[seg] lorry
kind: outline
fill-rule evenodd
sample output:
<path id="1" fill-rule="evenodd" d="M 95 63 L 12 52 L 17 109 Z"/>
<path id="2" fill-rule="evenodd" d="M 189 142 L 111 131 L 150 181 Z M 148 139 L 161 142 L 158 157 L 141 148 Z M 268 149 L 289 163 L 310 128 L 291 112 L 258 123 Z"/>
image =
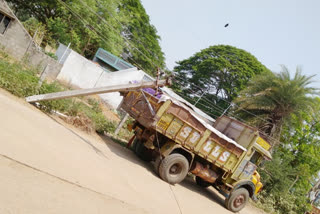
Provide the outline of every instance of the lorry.
<path id="1" fill-rule="evenodd" d="M 244 208 L 250 198 L 255 199 L 257 195 L 262 189 L 262 185 L 257 168 L 263 161 L 271 159 L 270 149 L 270 145 L 264 136 L 260 135 L 258 130 L 243 123 L 233 118 L 225 116 L 220 117 L 213 123 L 197 111 L 195 107 L 186 102 L 175 98 L 163 91 L 161 93 L 150 90 L 136 90 L 122 93 L 124 97 L 121 107 L 136 121 L 127 127 L 135 133 L 133 140 L 132 147 L 135 153 L 142 159 L 146 161 L 154 161 L 155 169 L 156 173 L 165 181 L 171 184 L 176 184 L 184 180 L 188 173 L 194 174 L 197 185 L 204 187 L 214 186 L 225 198 L 225 205 L 230 211 L 237 212 Z"/>
<path id="2" fill-rule="evenodd" d="M 124 97 L 120 106 L 136 121 L 129 127 L 135 134 L 129 144 L 133 142 L 132 147 L 136 154 L 145 161 L 154 161 L 156 173 L 165 181 L 171 184 L 176 184 L 184 180 L 188 173 L 194 174 L 197 185 L 204 187 L 214 186 L 225 198 L 225 206 L 233 212 L 237 212 L 244 208 L 250 197 L 254 200 L 263 187 L 257 168 L 263 161 L 271 159 L 270 146 L 265 136 L 261 135 L 257 129 L 249 126 L 233 118 L 222 116 L 214 122 L 202 112 L 164 87 L 159 91 L 160 87 L 167 85 L 171 81 L 165 80 L 139 82 L 121 85 L 87 89 L 83 89 L 30 96 L 26 98 L 27 102 L 33 103 L 41 101 L 58 99 L 119 91 Z"/>

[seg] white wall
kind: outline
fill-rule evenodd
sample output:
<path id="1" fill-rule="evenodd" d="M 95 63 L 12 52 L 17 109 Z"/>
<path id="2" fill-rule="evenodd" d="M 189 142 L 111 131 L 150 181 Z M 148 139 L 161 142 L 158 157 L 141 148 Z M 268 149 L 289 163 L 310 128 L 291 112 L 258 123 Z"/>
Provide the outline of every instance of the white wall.
<path id="1" fill-rule="evenodd" d="M 107 86 L 112 85 L 127 84 L 131 81 L 141 81 L 143 78 L 145 74 L 143 71 L 135 69 L 129 69 L 120 71 L 114 72 L 109 72 L 111 73 L 106 72 L 105 71 L 97 83 L 97 87 Z M 119 92 L 115 92 L 113 93 L 108 93 L 99 95 L 102 97 L 103 101 L 104 100 L 110 105 L 115 108 L 117 108 L 120 104 L 122 100 L 122 97 Z"/>
<path id="2" fill-rule="evenodd" d="M 131 81 L 141 81 L 146 74 L 142 71 L 135 68 L 114 72 L 106 72 L 98 65 L 75 52 L 72 50 L 68 57 L 65 61 L 60 73 L 57 78 L 59 80 L 74 86 L 81 88 L 90 88 L 123 84 L 127 84 Z M 115 109 L 118 107 L 122 100 L 122 98 L 118 92 L 114 92 L 100 95 L 102 99 Z"/>
<path id="3" fill-rule="evenodd" d="M 65 61 L 61 70 L 57 78 L 59 80 L 78 87 L 83 88 L 93 88 L 97 82 L 102 73 L 104 72 L 102 68 L 94 63 L 88 60 L 77 53 L 73 51 L 72 50 L 68 57 Z"/>

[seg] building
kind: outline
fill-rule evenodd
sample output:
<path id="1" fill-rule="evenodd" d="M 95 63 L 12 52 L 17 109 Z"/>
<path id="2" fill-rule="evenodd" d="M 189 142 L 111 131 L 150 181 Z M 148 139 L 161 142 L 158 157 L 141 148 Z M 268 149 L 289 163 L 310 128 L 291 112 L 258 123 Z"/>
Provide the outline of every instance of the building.
<path id="1" fill-rule="evenodd" d="M 98 63 L 102 68 L 108 72 L 110 72 L 124 70 L 132 68 L 134 68 L 134 66 L 118 57 L 105 50 L 101 48 L 99 48 L 95 55 L 93 59 L 93 61 Z"/>
<path id="2" fill-rule="evenodd" d="M 40 70 L 46 68 L 48 73 L 51 78 L 55 78 L 61 69 L 61 65 L 55 60 L 43 52 L 40 47 L 37 46 L 28 32 L 12 11 L 5 0 L 0 0 L 0 49 L 4 51 L 10 55 L 14 58 L 18 60 L 22 60 L 23 59 L 31 65 L 40 69 Z"/>

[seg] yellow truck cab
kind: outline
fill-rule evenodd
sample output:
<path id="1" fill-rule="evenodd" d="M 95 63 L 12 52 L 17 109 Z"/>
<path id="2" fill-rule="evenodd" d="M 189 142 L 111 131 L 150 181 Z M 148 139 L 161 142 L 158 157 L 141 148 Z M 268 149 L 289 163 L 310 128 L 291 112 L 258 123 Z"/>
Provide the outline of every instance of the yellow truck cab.
<path id="1" fill-rule="evenodd" d="M 212 186 L 219 190 L 226 198 L 225 204 L 228 209 L 234 212 L 240 211 L 246 204 L 250 197 L 254 199 L 263 186 L 257 168 L 264 159 L 271 159 L 269 143 L 259 134 L 258 130 L 227 116 L 223 116 L 217 119 L 213 124 L 201 115 L 194 107 L 163 92 L 162 96 L 157 96 L 142 90 L 140 91 L 131 91 L 124 94 L 124 100 L 120 106 L 136 120 L 132 127 L 135 132 L 135 139 L 132 148 L 137 155 L 142 159 L 148 161 L 154 161 L 155 169 L 156 173 L 165 181 L 169 183 L 174 184 L 181 182 L 189 172 L 195 176 L 196 183 L 203 187 L 207 187 Z"/>

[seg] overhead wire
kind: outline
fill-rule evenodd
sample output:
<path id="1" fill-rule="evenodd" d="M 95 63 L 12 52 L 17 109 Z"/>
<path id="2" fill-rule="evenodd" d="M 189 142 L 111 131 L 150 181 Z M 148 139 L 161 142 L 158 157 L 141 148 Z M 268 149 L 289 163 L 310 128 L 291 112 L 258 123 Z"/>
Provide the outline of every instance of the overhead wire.
<path id="1" fill-rule="evenodd" d="M 264 131 L 264 130 L 257 128 L 258 132 L 264 135 L 267 135 L 267 137 L 275 142 L 281 143 L 282 142 L 278 140 L 278 139 L 271 136 L 268 136 Z M 230 112 L 226 112 L 227 115 L 232 117 L 246 124 L 248 122 L 239 117 L 234 114 L 235 113 Z M 222 108 L 216 105 L 216 104 L 209 100 L 204 97 L 202 98 L 212 104 L 211 108 L 212 106 L 219 107 L 221 110 Z M 223 100 L 229 104 L 232 105 L 237 105 L 233 103 L 226 100 L 222 99 Z M 189 89 L 183 88 L 186 90 L 190 91 L 194 93 L 197 93 L 191 89 Z M 267 122 L 269 122 L 263 118 L 260 117 L 256 115 L 257 118 L 262 119 Z M 194 85 L 195 87 L 199 88 L 198 86 Z M 192 84 L 194 83 L 190 83 L 188 84 Z M 220 97 L 217 98 L 221 99 Z M 206 113 L 208 113 L 207 111 Z"/>
<path id="2" fill-rule="evenodd" d="M 204 113 L 205 111 L 205 113 L 210 115 L 211 114 L 217 117 L 220 117 L 210 112 L 208 112 L 204 110 L 202 110 Z M 181 93 L 177 93 L 178 95 L 185 99 L 187 98 L 186 95 L 180 94 Z"/>
<path id="3" fill-rule="evenodd" d="M 89 22 L 84 19 L 68 5 L 64 2 L 62 0 L 58 0 L 58 2 L 62 4 L 64 6 L 74 15 L 85 25 L 85 27 L 93 32 L 98 36 L 105 42 L 108 43 L 103 35 L 102 36 L 100 31 L 96 30 L 96 28 L 92 26 Z M 88 7 L 90 11 L 99 17 L 108 27 L 117 32 L 117 30 L 112 26 L 102 17 L 94 11 L 93 11 L 91 7 Z M 154 63 L 150 57 L 146 56 L 143 52 L 136 47 L 134 45 L 134 48 L 146 58 L 150 63 L 156 67 L 160 67 L 155 64 Z M 267 120 L 244 109 L 240 109 L 245 112 L 264 121 L 268 122 Z M 216 104 L 204 97 L 203 99 L 212 104 L 211 108 L 213 105 L 215 109 L 219 109 L 220 108 L 221 112 L 223 109 L 219 106 L 216 105 Z M 236 104 L 226 100 L 225 99 L 213 94 L 215 96 L 221 100 L 222 100 L 230 105 L 235 105 L 239 107 L 240 106 Z M 132 57 L 128 56 L 137 66 L 143 69 L 143 66 L 134 60 Z M 125 43 L 129 49 L 133 47 L 130 47 L 131 42 L 126 38 L 122 36 L 127 42 L 128 43 Z M 197 88 L 201 89 L 202 90 L 203 89 L 193 83 L 189 82 L 187 83 L 190 84 Z M 238 119 L 242 122 L 246 123 L 246 121 L 245 121 L 240 118 L 235 118 Z M 89 6 L 81 0 L 80 0 L 84 6 Z M 184 81 L 186 81 L 177 76 L 174 77 Z M 213 114 L 214 116 L 218 116 L 216 115 L 205 111 L 205 113 L 209 114 Z M 227 116 L 228 115 L 232 114 L 229 112 L 227 112 Z M 265 134 L 263 131 L 259 130 L 261 133 Z M 274 138 L 273 138 L 269 136 L 271 139 L 278 140 Z M 234 113 L 232 117 L 235 117 Z"/>
<path id="4" fill-rule="evenodd" d="M 220 111 L 222 111 L 223 113 L 224 109 L 216 105 L 212 105 L 212 104 L 214 104 L 215 103 L 208 101 L 210 102 L 206 101 L 204 102 L 211 105 L 212 106 L 209 107 L 212 107 L 217 110 Z M 195 93 L 193 90 L 186 88 L 183 89 L 187 91 L 189 92 L 194 93 Z M 179 95 L 182 94 L 182 93 L 178 92 L 174 92 L 178 94 L 179 93 Z M 198 103 L 197 104 L 197 105 L 201 103 L 200 102 Z M 183 96 L 186 97 L 186 95 Z"/>
<path id="5" fill-rule="evenodd" d="M 118 32 L 115 28 L 111 25 L 102 17 L 88 5 L 82 0 L 79 1 L 86 7 L 101 20 L 113 30 L 113 31 Z M 124 36 L 120 34 L 125 41 L 131 45 L 142 55 L 153 65 L 155 66 L 155 68 L 159 67 L 159 66 L 155 64 L 152 60 L 151 58 L 146 55 L 139 49 L 133 45 L 131 41 Z M 121 26 L 123 26 L 122 23 Z"/>
<path id="6" fill-rule="evenodd" d="M 112 14 L 112 12 L 108 11 L 110 10 L 106 8 L 108 7 L 103 7 L 103 10 L 107 11 L 108 14 L 113 18 L 115 18 L 113 19 L 117 21 L 116 22 L 124 28 L 125 28 L 125 27 L 117 17 Z M 147 47 L 145 47 L 141 40 L 139 38 L 135 38 L 136 40 L 137 41 L 146 48 L 146 49 L 149 53 L 155 57 L 154 53 Z M 101 8 L 102 6 L 99 0 L 95 1 L 98 3 Z M 130 32 L 127 32 L 132 36 L 134 35 Z M 141 33 L 142 32 L 138 30 L 140 29 L 135 29 L 138 31 Z"/>
<path id="7" fill-rule="evenodd" d="M 109 26 L 112 30 L 116 31 L 116 29 L 112 26 L 102 17 L 97 13 L 89 6 L 82 0 L 79 1 L 85 6 L 88 7 L 90 11 L 100 18 L 103 22 Z M 153 65 L 156 66 L 150 59 L 149 57 L 144 54 L 138 49 L 136 48 L 137 50 L 147 58 L 148 58 Z M 123 37 L 127 42 L 131 44 L 131 43 L 127 38 Z M 208 114 L 212 114 L 217 117 L 218 117 L 218 116 L 212 113 L 210 113 L 206 111 L 204 111 Z M 218 108 L 220 107 L 218 106 L 211 106 L 217 109 Z M 123 25 L 119 22 L 121 21 L 117 20 L 119 24 L 121 24 L 122 27 Z M 220 108 L 220 111 L 224 111 L 224 109 Z M 109 14 L 111 14 L 110 11 Z M 137 63 L 139 65 L 136 61 L 135 63 Z M 204 106 L 203 103 L 202 106 Z M 113 15 L 112 16 L 115 18 Z M 60 1 L 62 0 L 58 0 Z M 70 10 L 72 10 L 71 8 Z M 181 97 L 181 94 L 180 95 Z"/>
<path id="8" fill-rule="evenodd" d="M 228 104 L 231 105 L 241 107 L 235 103 L 228 101 L 214 94 L 209 94 L 212 95 L 213 95 L 219 99 L 222 100 Z M 259 116 L 254 114 L 251 112 L 244 110 L 246 109 L 242 109 L 240 110 L 248 113 L 249 113 L 255 117 L 260 119 L 266 122 L 270 122 L 265 119 Z M 219 108 L 224 111 L 224 109 L 223 109 L 219 106 L 214 103 L 206 98 L 207 97 L 203 97 L 200 99 L 203 99 L 207 101 L 208 102 L 209 102 L 214 105 L 218 108 Z M 189 82 L 189 84 L 190 84 L 197 88 L 201 89 L 201 88 L 193 83 Z M 192 91 L 193 93 L 197 93 L 193 90 L 184 88 L 186 90 Z M 186 80 L 182 80 L 184 79 L 178 77 L 178 79 L 185 81 Z M 174 77 L 177 78 L 177 76 Z"/>
<path id="9" fill-rule="evenodd" d="M 105 42 L 108 43 L 105 38 L 100 31 L 96 30 L 96 28 L 94 27 L 83 18 L 69 6 L 64 2 L 62 0 L 58 0 L 59 3 L 61 4 L 68 10 L 77 18 L 83 23 L 85 27 L 97 35 L 101 39 Z M 143 69 L 143 66 L 137 62 L 136 63 L 135 59 L 128 55 L 128 59 L 129 58 L 135 63 L 137 67 Z M 133 48 L 129 46 L 130 45 L 126 43 L 124 43 L 129 49 Z M 119 44 L 121 45 L 123 44 L 118 42 L 120 41 L 115 41 Z"/>
<path id="10" fill-rule="evenodd" d="M 79 1 L 85 6 L 89 8 L 89 10 L 97 16 L 114 31 L 117 32 L 117 30 L 111 25 L 102 17 L 89 6 L 82 0 Z M 144 56 L 150 63 L 156 67 L 160 67 L 158 65 L 154 64 L 154 62 L 146 55 L 140 50 L 134 46 L 133 46 L 136 50 Z M 242 108 L 241 111 L 243 111 L 257 118 L 266 122 L 270 122 L 263 118 L 247 110 Z M 240 107 L 240 106 L 236 104 L 226 100 L 214 94 L 211 94 L 217 97 L 218 99 L 222 100 L 230 105 L 234 105 Z M 123 27 L 122 23 L 117 19 L 113 15 L 113 14 L 108 11 L 109 14 L 114 18 L 115 18 L 118 23 L 119 24 Z M 141 68 L 143 68 L 140 64 L 135 61 L 132 57 L 128 56 L 129 58 Z M 221 107 L 211 102 L 215 108 L 219 108 L 224 111 Z M 193 86 L 202 90 L 200 87 L 192 83 L 188 82 L 188 83 L 193 85 Z M 130 40 L 129 40 L 123 36 L 122 36 L 126 41 L 127 42 L 132 45 Z M 65 3 L 60 0 L 58 0 L 59 2 L 64 4 L 67 8 L 68 7 Z M 207 98 L 204 97 L 203 99 L 210 102 Z M 79 18 L 81 19 L 79 15 L 73 11 L 78 17 Z M 69 10 L 71 10 L 72 12 L 72 10 L 69 6 Z M 96 31 L 94 27 L 90 26 L 95 30 Z M 175 78 L 180 78 L 176 76 L 175 76 Z M 98 34 L 101 38 L 102 36 Z M 106 42 L 104 38 L 103 40 Z"/>
<path id="11" fill-rule="evenodd" d="M 118 32 L 117 31 L 112 25 L 111 25 L 102 17 L 89 6 L 82 0 L 79 1 L 85 6 L 89 8 L 89 10 L 97 16 L 114 31 Z M 145 57 L 156 67 L 160 67 L 155 64 L 154 64 L 152 60 L 141 51 L 138 48 L 134 47 L 137 50 Z M 269 122 L 263 118 L 259 117 L 259 116 L 252 113 L 244 109 L 240 109 L 243 111 L 252 115 L 253 116 L 265 121 L 265 122 Z M 236 104 L 226 100 L 214 94 L 213 95 L 222 100 L 230 105 L 233 105 L 240 106 Z M 212 103 L 215 108 L 220 108 L 221 111 L 225 111 L 221 107 L 216 105 L 217 104 Z M 57 1 L 60 1 L 62 3 L 72 11 L 72 9 L 65 3 L 60 0 Z M 142 66 L 138 63 L 131 57 L 130 57 L 136 64 L 142 68 Z M 194 84 L 189 82 L 189 84 L 192 84 L 193 86 L 198 88 L 202 90 L 203 89 Z M 121 26 L 123 27 L 122 23 L 112 15 Z M 131 43 L 131 41 L 130 41 L 126 38 L 123 36 L 122 36 L 130 45 Z M 204 97 L 203 99 L 210 102 L 207 98 Z M 76 13 L 73 11 L 78 17 L 79 18 L 81 17 Z M 180 77 L 175 76 L 175 78 L 179 78 Z M 94 27 L 92 27 L 95 31 L 96 31 Z M 111 14 L 110 12 L 107 13 Z M 101 35 L 98 36 L 102 37 Z M 182 81 L 183 79 L 180 78 Z"/>
<path id="12" fill-rule="evenodd" d="M 218 98 L 218 99 L 222 100 L 230 105 L 232 105 L 240 107 L 238 104 L 232 102 L 218 96 L 214 94 L 209 94 L 212 95 Z M 270 122 L 265 119 L 255 114 L 253 114 L 253 113 L 242 108 L 241 111 L 243 111 L 247 113 L 252 115 L 253 116 L 258 118 L 266 122 Z M 203 90 L 203 89 L 193 83 L 189 82 L 187 82 L 197 88 L 199 88 L 199 89 Z M 177 76 L 174 77 L 177 78 L 181 80 L 185 81 L 185 80 Z M 204 99 L 206 99 L 205 96 Z"/>

